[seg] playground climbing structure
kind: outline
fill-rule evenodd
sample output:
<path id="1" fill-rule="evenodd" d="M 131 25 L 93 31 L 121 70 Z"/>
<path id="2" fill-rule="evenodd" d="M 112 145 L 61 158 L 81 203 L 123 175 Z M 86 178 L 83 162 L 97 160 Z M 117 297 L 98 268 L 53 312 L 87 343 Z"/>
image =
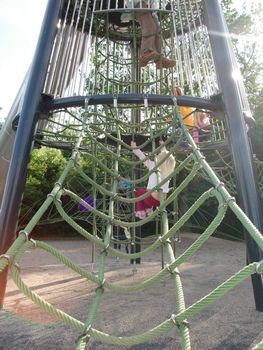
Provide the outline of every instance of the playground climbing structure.
<path id="1" fill-rule="evenodd" d="M 1 207 L 1 220 L 2 240 L 0 265 L 3 283 L 8 267 L 19 289 L 28 297 L 47 312 L 61 320 L 78 332 L 76 349 L 84 349 L 90 338 L 110 344 L 130 346 L 148 341 L 175 328 L 179 328 L 182 349 L 191 349 L 188 321 L 194 316 L 246 278 L 252 275 L 257 309 L 262 309 L 262 279 L 263 267 L 261 259 L 263 245 L 260 216 L 254 224 L 240 208 L 220 178 L 229 178 L 231 194 L 244 185 L 252 197 L 240 197 L 249 202 L 253 199 L 256 212 L 260 209 L 259 191 L 253 164 L 248 168 L 252 175 L 248 184 L 240 177 L 235 184 L 227 151 L 230 144 L 234 166 L 236 156 L 235 133 L 231 126 L 228 96 L 221 93 L 229 83 L 219 68 L 218 44 L 213 36 L 213 25 L 218 25 L 218 31 L 225 29 L 222 23 L 211 19 L 222 15 L 218 2 L 191 0 L 161 1 L 158 8 L 152 7 L 152 2 L 148 1 L 148 8 L 141 6 L 127 9 L 121 1 L 98 1 L 65 1 L 60 5 L 49 2 L 40 40 L 24 92 L 19 94 L 14 114 L 9 117 L 2 133 L 2 142 L 9 137 L 8 129 L 13 129 L 7 152 L 11 156 L 11 143 L 16 133 L 13 155 L 28 149 L 27 159 L 21 159 L 20 182 L 12 172 L 12 167 L 19 168 L 19 164 L 10 165 Z M 199 249 L 216 230 L 224 219 L 226 211 L 232 211 L 245 229 L 248 245 L 248 265 L 192 305 L 186 307 L 179 269 L 182 264 Z M 20 276 L 19 263 L 24 253 L 32 248 L 44 249 L 64 264 L 95 285 L 95 293 L 85 321 L 80 321 L 45 301 L 25 284 Z M 170 317 L 143 333 L 127 337 L 119 337 L 96 329 L 96 318 L 105 289 L 115 293 L 127 293 L 147 290 L 169 276 L 173 279 L 175 300 Z M 8 221 L 12 213 L 17 219 L 30 148 L 33 141 L 35 145 L 63 149 L 70 154 L 67 165 L 47 197 L 13 243 L 16 226 Z M 30 233 L 51 208 L 53 212 L 101 251 L 98 258 L 99 270 L 97 275 L 79 266 L 46 242 L 31 240 Z M 158 16 L 161 26 L 162 51 L 165 55 L 176 59 L 176 67 L 169 69 L 159 68 L 152 61 L 144 68 L 139 67 L 141 32 L 137 22 L 121 23 L 120 18 L 122 13 L 146 12 L 150 9 Z M 157 249 L 162 249 L 162 270 L 143 282 L 128 286 L 110 283 L 105 276 L 108 253 L 122 259 L 129 259 L 134 265 Z M 195 242 L 179 257 L 175 256 L 171 241 L 200 207 L 211 204 L 218 209 Z M 173 174 L 160 181 L 158 169 L 160 162 L 148 173 L 143 169 L 142 162 L 134 157 L 130 141 L 135 141 L 139 149 L 147 152 L 147 159 L 155 160 L 157 154 L 164 145 L 178 160 Z M 135 198 L 135 188 L 144 186 L 153 172 L 159 179 L 157 186 L 149 192 L 159 191 L 161 205 L 143 220 L 135 219 L 135 203 L 147 195 Z M 188 117 L 197 113 L 209 113 L 210 125 L 207 133 L 199 133 L 198 142 L 193 141 L 194 128 L 186 124 L 180 112 L 180 106 L 192 107 Z M 199 178 L 207 180 L 210 185 L 182 215 L 178 215 L 178 201 L 185 191 L 191 191 L 191 184 Z M 253 118 L 238 111 L 247 109 L 246 98 L 241 94 L 243 86 L 239 83 L 226 89 L 226 95 L 243 97 L 236 106 L 235 116 L 240 116 L 241 133 L 244 137 L 242 144 L 247 144 L 246 125 L 253 125 Z M 147 248 L 141 249 L 142 236 L 151 222 L 157 222 L 155 229 L 148 233 L 152 239 Z M 160 187 L 171 178 L 171 187 L 168 197 L 164 197 Z M 175 97 L 172 90 L 175 84 L 183 88 L 186 95 Z M 210 166 L 204 155 L 212 151 L 215 158 Z M 129 252 L 119 251 L 118 244 L 128 244 Z M 88 172 L 83 169 L 83 161 L 92 165 Z M 243 154 L 251 162 L 251 155 L 246 148 Z M 7 202 L 9 195 L 13 200 L 8 208 Z M 2 283 L 2 302 L 6 284 Z M 84 220 L 90 224 L 89 228 L 83 225 Z M 124 231 L 124 237 L 119 237 L 120 230 Z M 25 115 L 32 115 L 31 123 Z M 262 170 L 257 173 L 262 179 Z"/>

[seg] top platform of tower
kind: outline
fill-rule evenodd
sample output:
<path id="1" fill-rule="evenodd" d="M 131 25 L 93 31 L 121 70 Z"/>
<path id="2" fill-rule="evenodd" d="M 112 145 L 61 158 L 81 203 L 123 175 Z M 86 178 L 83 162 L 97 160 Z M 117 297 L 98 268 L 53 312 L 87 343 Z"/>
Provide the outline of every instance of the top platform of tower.
<path id="1" fill-rule="evenodd" d="M 174 32 L 178 35 L 185 33 L 199 26 L 202 21 L 202 8 L 200 0 L 159 0 L 133 0 L 129 1 L 123 0 L 85 0 L 80 3 L 77 1 L 73 2 L 68 0 L 64 2 L 61 14 L 61 23 L 72 26 L 79 31 L 93 34 L 102 37 L 108 32 L 108 38 L 129 41 L 131 40 L 138 25 L 138 23 L 132 19 L 135 13 L 150 11 L 156 13 L 162 25 L 163 36 L 167 37 L 171 35 L 171 28 L 174 28 Z M 130 14 L 130 21 L 124 23 L 122 15 Z"/>

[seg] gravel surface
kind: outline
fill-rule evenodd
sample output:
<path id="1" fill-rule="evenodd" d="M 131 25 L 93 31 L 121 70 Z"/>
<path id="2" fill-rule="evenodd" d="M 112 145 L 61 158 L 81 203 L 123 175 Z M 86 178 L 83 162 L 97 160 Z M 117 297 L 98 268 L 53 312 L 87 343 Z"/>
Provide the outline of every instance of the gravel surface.
<path id="1" fill-rule="evenodd" d="M 214 349 L 218 350 L 249 349 L 263 338 L 263 314 L 255 310 L 251 281 L 250 277 L 226 295 L 190 320 L 190 333 L 192 348 L 198 350 Z M 5 309 L 0 312 L 0 350 L 57 349 L 74 349 L 76 340 L 80 334 L 48 315 L 23 296 L 10 277 L 5 300 Z M 139 334 L 157 325 L 176 313 L 174 289 L 169 276 L 158 284 L 142 292 L 118 295 L 105 291 L 94 328 L 116 336 L 123 336 Z M 65 267 L 53 257 L 41 250 L 33 250 L 26 253 L 21 263 L 23 280 L 37 293 L 48 301 L 72 316 L 82 321 L 86 319 L 95 290 L 95 286 Z M 190 260 L 179 268 L 183 284 L 186 308 L 200 299 L 244 266 L 246 259 L 245 244 L 241 242 L 234 242 L 212 237 Z M 131 266 L 128 260 L 118 260 L 108 254 L 106 262 L 107 266 L 106 279 L 120 284 L 127 285 L 149 278 L 161 269 L 161 253 L 158 251 L 143 259 L 141 264 Z M 91 270 L 96 274 L 98 270 L 98 252 L 95 248 L 95 262 L 91 260 L 91 244 L 83 240 L 68 238 L 48 241 L 81 266 Z M 149 343 L 127 347 L 130 350 L 168 350 L 181 349 L 178 329 L 176 327 L 164 336 L 154 339 Z M 187 233 L 181 235 L 181 242 L 176 242 L 176 256 L 180 255 L 199 236 Z M 86 348 L 94 350 L 113 350 L 124 349 L 124 347 L 106 345 L 91 339 Z"/>

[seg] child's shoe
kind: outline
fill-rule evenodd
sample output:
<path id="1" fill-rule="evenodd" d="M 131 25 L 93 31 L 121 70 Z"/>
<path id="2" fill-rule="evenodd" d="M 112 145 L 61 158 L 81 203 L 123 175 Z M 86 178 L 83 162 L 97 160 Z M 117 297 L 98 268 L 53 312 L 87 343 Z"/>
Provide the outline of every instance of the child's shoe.
<path id="1" fill-rule="evenodd" d="M 139 65 L 140 67 L 144 67 L 147 66 L 148 62 L 152 60 L 156 60 L 157 56 L 158 58 L 158 54 L 157 52 L 152 50 L 149 50 L 145 52 L 140 56 Z"/>
<path id="2" fill-rule="evenodd" d="M 164 68 L 171 68 L 175 66 L 176 64 L 176 60 L 172 59 L 169 59 L 165 57 L 162 58 L 155 61 L 156 65 L 156 66 L 157 69 L 161 69 L 161 67 Z"/>

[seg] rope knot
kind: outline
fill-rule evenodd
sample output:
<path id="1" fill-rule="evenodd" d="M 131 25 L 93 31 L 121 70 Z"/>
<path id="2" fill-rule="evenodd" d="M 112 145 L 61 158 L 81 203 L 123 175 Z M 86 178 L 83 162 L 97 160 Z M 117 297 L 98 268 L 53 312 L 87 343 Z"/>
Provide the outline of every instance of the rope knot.
<path id="1" fill-rule="evenodd" d="M 114 200 L 118 198 L 118 193 L 114 193 L 112 196 L 113 201 Z"/>
<path id="2" fill-rule="evenodd" d="M 176 315 L 174 314 L 172 314 L 170 320 L 179 328 L 183 325 L 187 327 L 188 329 L 190 326 L 189 322 L 185 320 L 179 321 L 176 319 Z"/>
<path id="3" fill-rule="evenodd" d="M 160 208 L 158 207 L 157 206 L 155 210 L 157 213 L 158 216 L 161 212 Z"/>
<path id="4" fill-rule="evenodd" d="M 236 202 L 236 199 L 234 197 L 230 197 L 226 199 L 226 203 L 228 206 L 229 202 Z"/>
<path id="5" fill-rule="evenodd" d="M 172 100 L 173 102 L 176 107 L 177 107 L 177 99 L 174 95 L 172 98 Z"/>
<path id="6" fill-rule="evenodd" d="M 87 110 L 89 105 L 90 97 L 91 96 L 87 96 L 85 99 L 84 106 L 85 110 Z"/>
<path id="7" fill-rule="evenodd" d="M 11 265 L 14 266 L 20 274 L 21 269 L 20 265 L 18 263 L 15 263 Z"/>
<path id="8" fill-rule="evenodd" d="M 176 319 L 176 315 L 174 314 L 172 314 L 170 319 L 171 319 L 172 322 L 176 325 L 177 325 Z"/>
<path id="9" fill-rule="evenodd" d="M 108 224 L 113 225 L 114 225 L 114 221 L 113 218 L 109 218 L 108 220 Z"/>
<path id="10" fill-rule="evenodd" d="M 206 157 L 205 156 L 201 156 L 198 161 L 201 165 L 201 162 L 202 160 L 206 160 Z M 198 148 L 199 150 L 201 149 L 199 148 Z"/>
<path id="11" fill-rule="evenodd" d="M 87 335 L 91 328 L 92 327 L 90 323 L 89 326 L 88 324 L 84 331 L 85 333 L 83 334 Z"/>
<path id="12" fill-rule="evenodd" d="M 103 248 L 105 249 L 101 250 L 101 254 L 103 254 L 107 255 L 108 253 L 108 249 L 110 245 L 110 243 L 109 243 Z"/>
<path id="13" fill-rule="evenodd" d="M 179 276 L 181 276 L 181 275 L 177 270 L 176 272 L 176 268 L 172 269 L 171 267 L 172 266 L 168 264 L 166 265 L 166 269 L 171 275 L 175 274 Z"/>
<path id="14" fill-rule="evenodd" d="M 178 329 L 179 328 L 181 327 L 179 326 L 183 326 L 182 325 L 188 328 L 190 328 L 190 323 L 188 321 L 184 320 L 180 322 L 177 322 Z"/>
<path id="15" fill-rule="evenodd" d="M 261 274 L 263 274 L 263 260 L 262 260 L 258 262 L 256 266 L 256 273 Z"/>
<path id="16" fill-rule="evenodd" d="M 220 186 L 224 187 L 224 183 L 223 182 L 219 182 L 215 187 L 215 190 L 219 191 L 218 190 Z"/>
<path id="17" fill-rule="evenodd" d="M 87 338 L 85 337 L 89 337 L 89 331 L 90 331 L 92 326 L 91 325 L 90 323 L 89 325 L 87 325 L 84 329 L 83 333 L 78 337 L 78 341 L 82 341 L 80 340 Z"/>
<path id="18" fill-rule="evenodd" d="M 118 95 L 117 94 L 113 94 L 113 107 L 116 108 L 118 107 L 118 102 L 117 101 Z"/>
<path id="19" fill-rule="evenodd" d="M 215 195 L 215 188 L 211 187 L 213 188 L 211 188 L 208 190 L 209 194 L 210 197 L 214 197 Z"/>
<path id="20" fill-rule="evenodd" d="M 148 108 L 148 94 L 144 95 L 144 107 L 147 108 Z"/>
<path id="21" fill-rule="evenodd" d="M 29 239 L 29 233 L 24 230 L 22 230 L 19 232 L 19 236 L 22 235 L 24 235 L 26 239 L 27 242 Z"/>
<path id="22" fill-rule="evenodd" d="M 32 244 L 33 242 L 33 247 L 36 248 L 37 248 L 37 244 L 35 240 L 31 238 L 30 241 Z"/>
<path id="23" fill-rule="evenodd" d="M 162 236 L 159 236 L 158 239 L 163 246 L 166 242 L 164 241 Z"/>
<path id="24" fill-rule="evenodd" d="M 100 284 L 96 287 L 95 292 L 98 292 L 96 291 L 101 290 L 102 294 L 104 291 L 105 277 L 101 282 L 100 280 Z"/>
<path id="25" fill-rule="evenodd" d="M 57 198 L 56 196 L 55 201 L 61 205 L 62 205 L 62 200 Z"/>
<path id="26" fill-rule="evenodd" d="M 20 272 L 21 268 L 18 263 L 14 263 L 13 261 L 14 259 L 15 258 L 6 254 L 2 254 L 1 256 L 0 254 L 0 260 L 2 259 L 6 259 L 8 261 L 8 265 L 11 266 L 12 266 L 16 267 L 19 272 Z"/>
<path id="27" fill-rule="evenodd" d="M 9 265 L 11 261 L 11 257 L 10 256 L 6 254 L 2 254 L 1 256 L 0 254 L 0 259 L 6 259 L 8 262 Z"/>

